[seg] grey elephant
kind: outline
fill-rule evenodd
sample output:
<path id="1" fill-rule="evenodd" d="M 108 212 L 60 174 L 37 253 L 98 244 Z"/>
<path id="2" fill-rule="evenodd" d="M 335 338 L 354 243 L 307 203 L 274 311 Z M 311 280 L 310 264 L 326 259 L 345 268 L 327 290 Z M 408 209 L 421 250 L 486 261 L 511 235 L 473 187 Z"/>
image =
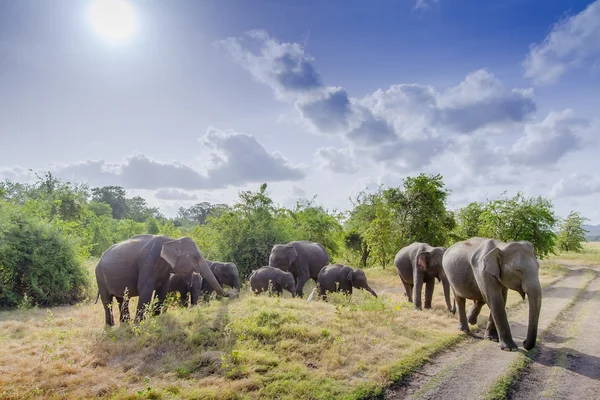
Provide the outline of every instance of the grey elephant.
<path id="1" fill-rule="evenodd" d="M 169 279 L 167 293 L 180 293 L 180 302 L 182 305 L 186 305 L 188 300 L 188 292 L 190 295 L 190 303 L 192 306 L 197 305 L 199 297 L 201 293 L 204 281 L 200 274 L 193 272 L 191 281 L 188 282 L 184 277 L 172 273 Z"/>
<path id="2" fill-rule="evenodd" d="M 336 292 L 340 291 L 348 294 L 352 294 L 353 288 L 366 290 L 374 296 L 378 297 L 374 290 L 370 288 L 364 271 L 358 269 L 354 269 L 348 266 L 341 264 L 332 264 L 324 267 L 318 274 L 319 294 L 325 300 L 327 292 Z"/>
<path id="3" fill-rule="evenodd" d="M 539 277 L 539 264 L 532 245 L 529 241 L 506 242 L 485 238 L 476 237 L 459 242 L 450 247 L 445 253 L 442 264 L 454 292 L 458 308 L 459 318 L 459 329 L 469 333 L 469 321 L 474 324 L 483 304 L 487 304 L 491 311 L 486 330 L 486 338 L 499 342 L 501 350 L 516 351 L 518 347 L 513 340 L 505 309 L 508 289 L 516 290 L 523 298 L 528 297 L 529 309 L 528 331 L 523 346 L 528 351 L 535 346 L 542 300 L 542 295 Z M 466 299 L 475 300 L 467 318 L 466 309 Z"/>
<path id="4" fill-rule="evenodd" d="M 435 284 L 435 278 L 442 283 L 446 304 L 449 311 L 455 314 L 455 308 L 450 301 L 450 286 L 447 278 L 442 266 L 442 259 L 446 249 L 445 247 L 433 247 L 426 243 L 416 242 L 401 249 L 396 256 L 394 262 L 403 285 L 409 302 L 414 302 L 415 308 L 420 310 L 422 307 L 422 288 L 425 283 L 425 294 L 424 309 L 431 309 L 432 300 Z"/>
<path id="5" fill-rule="evenodd" d="M 325 248 L 321 244 L 310 241 L 293 241 L 286 244 L 275 244 L 272 249 L 269 259 L 269 266 L 277 268 L 292 274 L 296 282 L 296 293 L 299 297 L 303 297 L 303 288 L 308 279 L 312 279 L 317 283 L 318 275 L 322 268 L 330 263 L 330 258 Z"/>
<path id="6" fill-rule="evenodd" d="M 153 310 L 154 315 L 158 314 L 167 294 L 169 277 L 172 273 L 181 277 L 187 282 L 191 283 L 192 273 L 197 272 L 221 295 L 225 297 L 235 296 L 222 289 L 203 256 L 193 240 L 187 237 L 176 239 L 160 235 L 136 235 L 129 239 L 113 245 L 103 253 L 96 267 L 95 271 L 98 287 L 98 295 L 101 299 L 105 310 L 106 324 L 115 325 L 112 313 L 112 301 L 115 296 L 121 309 L 121 321 L 127 320 L 129 316 L 127 304 L 122 302 L 126 292 L 129 298 L 139 296 L 137 311 L 135 321 L 139 322 L 144 316 L 144 310 L 152 299 L 153 294 L 156 290 L 158 307 Z"/>
<path id="7" fill-rule="evenodd" d="M 222 286 L 228 286 L 234 289 L 238 292 L 240 291 L 240 280 L 238 268 L 234 262 L 226 262 L 212 261 L 206 260 L 210 268 L 218 282 Z M 206 299 L 214 290 L 208 282 L 203 282 L 202 290 Z"/>
<path id="8" fill-rule="evenodd" d="M 291 273 L 282 271 L 283 270 L 268 266 L 264 266 L 252 272 L 249 279 L 252 292 L 257 293 L 261 293 L 265 291 L 271 290 L 278 295 L 281 296 L 284 289 L 288 291 L 292 294 L 292 298 L 296 296 L 295 281 Z"/>

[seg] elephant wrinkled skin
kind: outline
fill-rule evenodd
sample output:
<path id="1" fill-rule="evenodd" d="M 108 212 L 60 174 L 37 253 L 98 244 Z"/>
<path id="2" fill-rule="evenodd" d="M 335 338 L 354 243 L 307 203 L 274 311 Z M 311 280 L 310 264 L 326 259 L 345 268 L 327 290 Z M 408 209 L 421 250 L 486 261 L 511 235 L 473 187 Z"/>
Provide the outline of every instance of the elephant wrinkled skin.
<path id="1" fill-rule="evenodd" d="M 414 302 L 415 308 L 421 310 L 421 303 L 422 287 L 425 283 L 425 294 L 424 309 L 431 309 L 432 300 L 436 279 L 442 283 L 447 307 L 450 312 L 455 313 L 455 309 L 450 301 L 450 288 L 448 280 L 442 266 L 442 260 L 446 247 L 433 247 L 426 243 L 415 242 L 401 249 L 396 256 L 394 262 L 403 285 L 409 302 Z"/>
<path id="2" fill-rule="evenodd" d="M 536 342 L 539 317 L 542 301 L 542 295 L 539 277 L 539 264 L 532 245 L 529 241 L 506 242 L 484 238 L 477 237 L 454 244 L 446 252 L 443 259 L 443 268 L 454 291 L 459 313 L 459 329 L 469 333 L 469 322 L 474 323 L 483 304 L 487 304 L 491 311 L 486 330 L 486 338 L 499 342 L 502 350 L 517 351 L 518 347 L 513 340 L 505 309 L 508 289 L 516 290 L 523 298 L 527 296 L 529 305 L 529 317 L 527 337 L 522 346 L 527 350 L 533 349 Z M 475 301 L 467 317 L 465 306 L 467 298 Z"/>
<path id="3" fill-rule="evenodd" d="M 327 292 L 335 292 L 340 291 L 351 295 L 353 288 L 366 290 L 374 296 L 377 297 L 377 295 L 373 289 L 369 287 L 364 271 L 358 269 L 354 269 L 348 266 L 340 264 L 332 264 L 324 267 L 319 273 L 318 278 L 319 292 L 323 299 L 325 299 Z"/>
<path id="4" fill-rule="evenodd" d="M 252 292 L 259 293 L 266 291 L 270 289 L 278 295 L 281 296 L 284 289 L 288 291 L 292 294 L 292 298 L 296 296 L 295 285 L 295 280 L 291 273 L 283 271 L 279 269 L 267 266 L 264 266 L 252 272 L 249 279 Z"/>
<path id="5" fill-rule="evenodd" d="M 269 266 L 277 268 L 292 274 L 296 282 L 296 293 L 299 297 L 303 297 L 303 288 L 308 279 L 312 279 L 317 283 L 318 275 L 322 268 L 330 263 L 330 258 L 325 248 L 319 243 L 308 241 L 295 241 L 285 244 L 277 244 L 273 246 L 269 259 Z"/>
<path id="6" fill-rule="evenodd" d="M 98 288 L 98 295 L 101 299 L 105 310 L 106 324 L 115 325 L 112 313 L 112 300 L 115 296 L 121 307 L 121 321 L 128 319 L 128 312 L 124 306 L 123 301 L 126 291 L 128 298 L 139 296 L 137 311 L 135 320 L 140 321 L 143 317 L 144 309 L 150 302 L 155 290 L 158 300 L 158 308 L 154 310 L 154 314 L 158 314 L 166 296 L 168 288 L 168 283 L 171 273 L 181 276 L 187 283 L 191 281 L 193 272 L 198 272 L 221 296 L 232 297 L 230 293 L 225 292 L 219 284 L 209 267 L 205 259 L 193 240 L 188 237 L 174 239 L 166 236 L 145 234 L 135 236 L 112 246 L 103 253 L 95 269 Z"/>

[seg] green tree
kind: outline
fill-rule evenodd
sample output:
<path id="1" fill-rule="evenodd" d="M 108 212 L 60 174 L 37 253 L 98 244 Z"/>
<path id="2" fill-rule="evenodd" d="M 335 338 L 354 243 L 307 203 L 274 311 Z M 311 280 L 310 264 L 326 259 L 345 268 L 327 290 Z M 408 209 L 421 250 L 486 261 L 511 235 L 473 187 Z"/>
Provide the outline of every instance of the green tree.
<path id="1" fill-rule="evenodd" d="M 145 199 L 139 196 L 136 196 L 131 198 L 126 199 L 127 213 L 127 218 L 133 220 L 137 222 L 144 222 L 150 218 L 161 218 L 162 216 L 157 207 L 150 207 L 147 203 Z"/>
<path id="2" fill-rule="evenodd" d="M 384 268 L 392 261 L 397 251 L 396 246 L 397 238 L 392 227 L 393 221 L 392 211 L 386 202 L 384 197 L 380 196 L 373 197 L 375 214 L 364 233 L 365 238 L 371 250 L 371 254 L 379 261 L 380 265 Z"/>
<path id="3" fill-rule="evenodd" d="M 567 218 L 562 221 L 557 239 L 557 246 L 560 251 L 565 251 L 582 252 L 584 248 L 582 243 L 586 242 L 586 238 L 585 235 L 586 231 L 583 227 L 583 225 L 588 219 L 582 216 L 579 212 L 571 211 Z"/>
<path id="4" fill-rule="evenodd" d="M 472 202 L 458 211 L 456 215 L 456 227 L 455 232 L 459 240 L 466 240 L 472 237 L 475 237 L 479 235 L 481 225 L 480 221 L 480 217 L 484 210 L 484 204 L 479 202 Z"/>
<path id="5" fill-rule="evenodd" d="M 486 203 L 480 217 L 481 224 L 479 232 L 480 236 L 488 237 L 508 241 L 526 240 L 531 242 L 538 258 L 544 258 L 553 253 L 557 235 L 553 233 L 558 221 L 554 213 L 552 203 L 547 199 L 540 197 L 527 198 L 519 191 L 513 198 L 503 198 Z"/>
<path id="6" fill-rule="evenodd" d="M 126 195 L 126 191 L 120 186 L 106 186 L 98 188 L 92 188 L 92 200 L 96 202 L 103 202 L 111 206 L 113 219 L 123 219 L 127 218 L 129 211 Z"/>
<path id="7" fill-rule="evenodd" d="M 295 240 L 307 240 L 316 242 L 322 244 L 327 250 L 331 257 L 336 256 L 339 252 L 342 231 L 342 227 L 340 223 L 340 216 L 335 214 L 331 214 L 321 206 L 314 205 L 314 197 L 311 201 L 303 200 L 297 202 L 294 210 L 288 211 L 291 218 L 291 222 L 294 231 L 293 235 Z"/>

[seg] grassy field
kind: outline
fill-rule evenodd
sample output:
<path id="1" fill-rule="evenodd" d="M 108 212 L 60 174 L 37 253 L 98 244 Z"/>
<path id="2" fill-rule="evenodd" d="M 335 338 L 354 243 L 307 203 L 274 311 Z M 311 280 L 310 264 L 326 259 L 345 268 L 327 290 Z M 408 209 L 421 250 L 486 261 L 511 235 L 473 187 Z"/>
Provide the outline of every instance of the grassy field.
<path id="1" fill-rule="evenodd" d="M 600 265 L 600 242 L 588 242 L 584 244 L 584 251 L 580 253 L 570 252 L 563 252 L 556 255 L 552 257 L 553 261 L 558 259 L 591 264 Z"/>
<path id="2" fill-rule="evenodd" d="M 406 300 L 395 269 L 374 268 L 366 271 L 371 284 L 379 295 L 377 299 L 359 290 L 349 299 L 335 295 L 327 302 L 251 295 L 246 286 L 237 300 L 217 300 L 189 309 L 172 307 L 167 313 L 145 321 L 138 326 L 127 324 L 113 328 L 104 328 L 104 317 L 101 305 L 90 303 L 47 309 L 37 308 L 0 312 L 0 398 L 131 398 L 200 399 L 261 398 L 298 399 L 361 398 L 373 394 L 410 373 L 434 353 L 459 341 L 464 336 L 456 328 L 456 318 L 446 311 L 441 286 L 437 285 L 432 309 L 417 313 Z M 565 271 L 555 263 L 546 262 L 542 264 L 542 281 L 548 283 L 563 275 Z M 517 293 L 510 293 L 509 305 L 522 301 Z M 304 292 L 310 293 L 312 282 Z"/>

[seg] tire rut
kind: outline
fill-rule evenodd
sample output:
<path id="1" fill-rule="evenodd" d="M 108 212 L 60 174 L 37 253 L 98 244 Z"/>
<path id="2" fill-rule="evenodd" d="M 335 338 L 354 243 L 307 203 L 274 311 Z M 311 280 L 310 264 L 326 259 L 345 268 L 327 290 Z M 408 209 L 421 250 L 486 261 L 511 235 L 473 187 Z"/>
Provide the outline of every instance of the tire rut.
<path id="1" fill-rule="evenodd" d="M 545 335 L 543 345 L 539 354 L 535 361 L 521 377 L 515 391 L 509 398 L 516 400 L 551 399 L 566 399 L 591 400 L 600 398 L 600 341 L 597 336 L 600 330 L 600 276 L 597 276 L 588 287 L 569 313 Z"/>
<path id="2" fill-rule="evenodd" d="M 496 380 L 504 375 L 508 369 L 523 352 L 522 346 L 518 352 L 506 352 L 499 349 L 498 343 L 474 338 L 469 338 L 458 346 L 439 355 L 425 365 L 405 383 L 398 387 L 389 388 L 384 394 L 386 399 L 442 399 L 446 400 L 479 399 L 484 398 Z M 573 266 L 567 276 L 546 288 L 543 293 L 543 301 L 538 328 L 542 333 L 572 301 L 573 297 L 577 295 L 593 278 L 586 269 Z M 527 302 L 523 301 L 509 310 L 509 320 L 513 337 L 517 344 L 521 344 L 527 334 L 528 312 Z"/>

